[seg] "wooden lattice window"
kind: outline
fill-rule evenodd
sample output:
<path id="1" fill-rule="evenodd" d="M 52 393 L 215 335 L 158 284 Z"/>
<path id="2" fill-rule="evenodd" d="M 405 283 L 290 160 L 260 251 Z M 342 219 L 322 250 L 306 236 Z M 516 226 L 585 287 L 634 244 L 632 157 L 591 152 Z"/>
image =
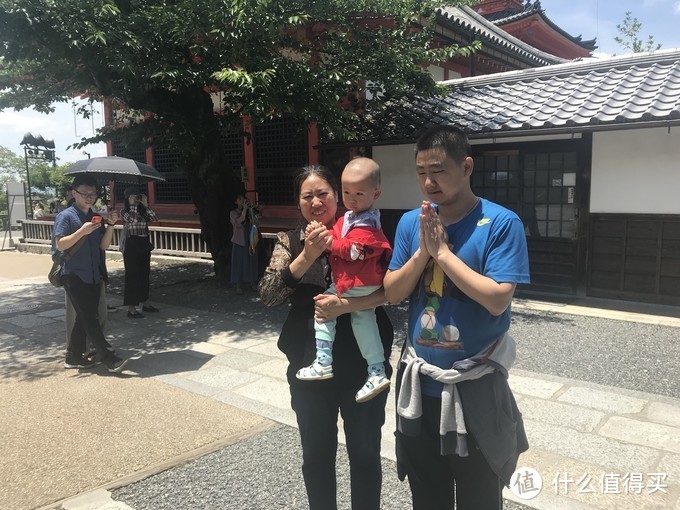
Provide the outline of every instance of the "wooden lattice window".
<path id="1" fill-rule="evenodd" d="M 486 151 L 483 155 L 474 157 L 474 169 L 472 175 L 472 187 L 476 194 L 501 205 L 519 214 L 520 210 L 519 203 L 519 186 L 520 178 L 518 161 L 519 157 L 517 151 Z"/>
<path id="2" fill-rule="evenodd" d="M 220 133 L 225 162 L 226 169 L 234 174 L 239 180 L 241 175 L 241 169 L 245 164 L 245 156 L 242 125 L 240 120 L 231 125 L 223 127 Z"/>
<path id="3" fill-rule="evenodd" d="M 532 237 L 573 239 L 576 233 L 576 219 L 575 190 L 578 165 L 576 152 L 552 152 L 520 154 L 519 151 L 488 151 L 474 158 L 475 164 L 472 176 L 472 187 L 476 194 L 516 212 L 523 221 L 527 236 Z"/>
<path id="4" fill-rule="evenodd" d="M 155 183 L 155 188 L 156 202 L 163 203 L 184 203 L 191 202 L 191 197 L 188 188 L 188 181 L 182 169 L 178 167 L 180 160 L 180 152 L 176 148 L 163 145 L 161 146 L 154 146 L 154 166 L 163 176 L 166 180 L 162 182 Z"/>
<path id="5" fill-rule="evenodd" d="M 524 203 L 521 216 L 530 237 L 545 237 L 574 239 L 576 235 L 576 222 L 577 212 L 575 201 L 576 178 L 578 170 L 577 154 L 573 152 L 545 152 L 547 153 L 525 154 L 523 158 L 523 199 Z"/>
<path id="6" fill-rule="evenodd" d="M 258 193 L 258 200 L 262 203 L 270 205 L 292 205 L 294 201 L 294 177 L 297 169 L 306 164 L 308 159 L 307 134 L 306 125 L 284 117 L 271 120 L 265 123 L 254 126 L 254 145 L 257 189 Z"/>
<path id="7" fill-rule="evenodd" d="M 116 138 L 111 141 L 112 153 L 113 156 L 125 157 L 143 163 L 147 163 L 146 158 L 146 150 L 142 148 L 139 149 L 129 150 L 125 148 L 120 138 Z M 115 203 L 124 203 L 125 199 L 124 196 L 125 184 L 114 185 Z"/>

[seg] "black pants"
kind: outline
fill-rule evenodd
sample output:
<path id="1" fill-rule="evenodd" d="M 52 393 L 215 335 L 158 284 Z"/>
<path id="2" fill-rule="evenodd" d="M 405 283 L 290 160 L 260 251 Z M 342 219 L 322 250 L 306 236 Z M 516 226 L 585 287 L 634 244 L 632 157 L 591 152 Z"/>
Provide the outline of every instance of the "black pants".
<path id="1" fill-rule="evenodd" d="M 411 490 L 414 510 L 450 510 L 454 508 L 454 496 L 457 510 L 498 510 L 502 508 L 502 484 L 500 478 L 494 473 L 471 435 L 467 435 L 469 456 L 447 455 L 443 457 L 440 453 L 440 436 L 439 431 L 441 399 L 423 396 L 423 409 L 421 434 L 417 436 L 407 436 L 397 431 L 397 457 L 400 468 L 406 472 Z"/>
<path id="2" fill-rule="evenodd" d="M 92 346 L 97 352 L 99 358 L 104 360 L 113 355 L 108 349 L 109 344 L 105 339 L 100 323 L 98 310 L 101 292 L 104 281 L 94 284 L 85 283 L 78 276 L 70 274 L 62 277 L 65 290 L 73 306 L 76 315 L 72 329 L 68 335 L 67 352 L 76 356 L 82 356 L 86 351 L 86 342 L 89 337 Z"/>
<path id="3" fill-rule="evenodd" d="M 337 510 L 336 491 L 336 456 L 338 441 L 337 419 L 339 410 L 343 419 L 350 467 L 351 495 L 351 509 L 356 510 L 379 510 L 382 476 L 380 452 L 381 444 L 381 428 L 385 420 L 385 408 L 388 392 L 384 392 L 368 402 L 356 404 L 354 391 L 328 391 L 310 390 L 301 385 L 291 386 L 292 407 L 296 414 L 303 450 L 303 461 L 302 470 L 308 497 L 310 510 Z M 345 509 L 347 504 L 340 504 Z"/>
<path id="4" fill-rule="evenodd" d="M 124 305 L 136 306 L 147 301 L 149 297 L 150 256 L 148 237 L 136 236 L 129 236 L 125 243 L 124 260 L 125 273 L 124 286 Z"/>

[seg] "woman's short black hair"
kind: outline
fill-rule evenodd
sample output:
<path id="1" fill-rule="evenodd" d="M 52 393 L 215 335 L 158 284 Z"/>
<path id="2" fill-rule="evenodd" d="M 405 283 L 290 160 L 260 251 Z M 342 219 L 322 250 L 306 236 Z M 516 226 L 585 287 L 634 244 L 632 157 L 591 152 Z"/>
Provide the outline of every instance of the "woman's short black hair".
<path id="1" fill-rule="evenodd" d="M 339 197 L 339 189 L 336 178 L 329 168 L 323 165 L 314 164 L 312 165 L 307 165 L 301 168 L 296 176 L 294 183 L 294 192 L 295 202 L 298 203 L 300 197 L 301 187 L 305 180 L 312 175 L 315 175 L 324 180 L 329 184 L 337 197 Z"/>

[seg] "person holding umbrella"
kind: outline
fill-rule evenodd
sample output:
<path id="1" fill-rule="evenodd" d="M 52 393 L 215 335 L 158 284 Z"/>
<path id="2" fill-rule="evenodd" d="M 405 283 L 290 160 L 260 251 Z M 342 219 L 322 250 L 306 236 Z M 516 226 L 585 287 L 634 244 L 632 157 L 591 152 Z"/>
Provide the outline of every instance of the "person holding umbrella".
<path id="1" fill-rule="evenodd" d="M 149 239 L 148 221 L 159 221 L 156 214 L 149 206 L 147 196 L 135 187 L 129 187 L 124 190 L 125 205 L 120 214 L 124 224 L 122 238 L 125 273 L 124 286 L 124 305 L 128 306 L 127 318 L 141 318 L 145 316 L 136 309 L 140 305 L 143 312 L 159 312 L 156 307 L 146 304 L 149 296 L 150 257 L 153 246 Z"/>

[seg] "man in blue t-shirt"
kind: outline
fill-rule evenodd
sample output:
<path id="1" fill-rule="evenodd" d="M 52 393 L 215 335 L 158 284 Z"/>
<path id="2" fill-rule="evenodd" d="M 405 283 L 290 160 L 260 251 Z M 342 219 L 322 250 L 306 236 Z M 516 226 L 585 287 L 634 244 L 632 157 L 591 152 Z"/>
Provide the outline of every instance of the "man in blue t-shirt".
<path id="1" fill-rule="evenodd" d="M 510 323 L 510 304 L 517 283 L 529 283 L 529 267 L 524 227 L 516 214 L 498 205 L 476 196 L 471 189 L 470 179 L 473 169 L 470 145 L 465 134 L 454 126 L 440 126 L 427 130 L 416 143 L 416 169 L 421 190 L 426 199 L 421 208 L 408 212 L 401 218 L 396 232 L 393 255 L 383 284 L 389 303 L 398 303 L 409 296 L 408 346 L 418 363 L 428 365 L 440 373 L 459 367 L 483 364 L 499 342 L 505 341 Z M 481 510 L 501 508 L 502 481 L 507 483 L 507 461 L 493 459 L 494 439 L 489 439 L 475 421 L 487 421 L 486 408 L 494 409 L 488 417 L 492 421 L 500 401 L 512 411 L 516 406 L 507 384 L 505 367 L 494 366 L 481 378 L 459 383 L 465 417 L 467 447 L 454 454 L 445 454 L 440 432 L 448 407 L 442 412 L 443 385 L 419 370 L 422 416 L 416 432 L 400 429 L 397 434 L 397 456 L 401 478 L 408 477 L 415 509 L 434 508 L 453 508 L 455 493 L 456 508 Z M 403 362 L 398 376 L 397 389 L 409 382 L 401 379 L 404 369 Z M 476 402 L 477 396 L 488 394 L 488 402 Z M 518 451 L 526 441 L 518 440 Z"/>
<path id="2" fill-rule="evenodd" d="M 104 281 L 105 268 L 103 251 L 109 247 L 113 236 L 113 226 L 118 218 L 117 213 L 112 212 L 105 221 L 98 215 L 98 221 L 94 221 L 92 207 L 97 198 L 96 180 L 89 176 L 82 175 L 75 177 L 73 185 L 73 193 L 74 203 L 56 216 L 53 234 L 53 248 L 64 256 L 64 263 L 61 276 L 65 291 L 75 310 L 76 316 L 72 330 L 68 333 L 67 351 L 64 368 L 88 368 L 94 365 L 95 359 L 86 355 L 86 342 L 88 337 L 96 351 L 96 358 L 107 366 L 110 372 L 119 373 L 124 369 L 127 359 L 122 359 L 114 354 L 104 336 L 99 320 L 99 303 Z"/>

